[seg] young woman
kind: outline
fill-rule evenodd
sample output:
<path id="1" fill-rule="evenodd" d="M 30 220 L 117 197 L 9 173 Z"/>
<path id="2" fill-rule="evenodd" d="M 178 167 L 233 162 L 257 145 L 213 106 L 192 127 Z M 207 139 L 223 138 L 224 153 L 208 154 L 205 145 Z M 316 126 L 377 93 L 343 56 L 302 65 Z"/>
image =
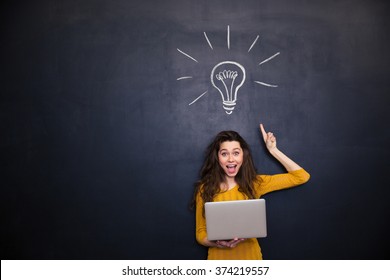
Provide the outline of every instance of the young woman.
<path id="1" fill-rule="evenodd" d="M 308 181 L 310 176 L 306 171 L 277 148 L 275 136 L 270 132 L 266 132 L 262 124 L 260 124 L 260 128 L 264 141 L 269 152 L 283 165 L 287 172 L 282 174 L 272 175 L 258 175 L 255 169 L 249 146 L 245 141 L 237 132 L 231 131 L 224 131 L 219 133 L 208 147 L 206 154 L 206 158 L 200 173 L 201 178 L 196 185 L 194 200 L 196 207 L 196 240 L 202 245 L 209 247 L 208 252 L 208 259 L 262 259 L 262 255 L 260 247 L 256 238 L 243 239 L 238 237 L 229 241 L 224 240 L 218 241 L 212 241 L 208 240 L 204 210 L 204 203 L 212 201 L 224 201 L 233 200 L 256 199 L 267 193 L 278 190 L 300 185 Z"/>

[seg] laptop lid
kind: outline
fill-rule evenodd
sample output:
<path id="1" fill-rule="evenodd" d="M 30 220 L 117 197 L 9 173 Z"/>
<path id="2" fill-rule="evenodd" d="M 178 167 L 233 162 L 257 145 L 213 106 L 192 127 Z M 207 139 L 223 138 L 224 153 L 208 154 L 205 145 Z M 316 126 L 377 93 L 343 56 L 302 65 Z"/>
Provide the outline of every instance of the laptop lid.
<path id="1" fill-rule="evenodd" d="M 251 200 L 237 200 L 233 201 L 211 202 L 205 203 L 205 211 L 207 234 L 209 240 L 230 240 L 234 238 L 259 238 L 267 236 L 266 219 L 266 207 L 264 199 L 253 199 Z"/>

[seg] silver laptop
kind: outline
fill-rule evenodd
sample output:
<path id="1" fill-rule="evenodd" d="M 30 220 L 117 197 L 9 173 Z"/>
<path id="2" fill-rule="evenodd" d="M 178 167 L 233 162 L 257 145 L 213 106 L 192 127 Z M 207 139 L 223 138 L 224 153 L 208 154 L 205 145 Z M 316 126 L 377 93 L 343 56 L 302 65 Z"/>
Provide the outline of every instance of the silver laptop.
<path id="1" fill-rule="evenodd" d="M 266 219 L 266 207 L 264 199 L 254 199 L 250 200 L 241 200 L 217 202 L 209 202 L 205 203 L 205 210 L 207 233 L 208 240 L 230 240 L 234 238 L 259 238 L 267 236 Z"/>

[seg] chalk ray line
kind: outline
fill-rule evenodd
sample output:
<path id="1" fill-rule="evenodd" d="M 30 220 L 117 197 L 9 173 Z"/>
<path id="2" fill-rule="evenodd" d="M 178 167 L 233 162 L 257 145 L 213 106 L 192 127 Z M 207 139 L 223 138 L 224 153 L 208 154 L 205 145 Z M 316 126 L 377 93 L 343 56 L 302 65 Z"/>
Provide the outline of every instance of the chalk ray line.
<path id="1" fill-rule="evenodd" d="M 259 35 L 257 35 L 257 36 L 252 44 L 248 50 L 248 54 L 250 52 L 253 47 L 256 43 L 259 38 Z"/>
<path id="2" fill-rule="evenodd" d="M 257 81 L 253 81 L 256 83 L 264 86 L 271 87 L 278 87 L 278 85 L 268 84 L 263 82 Z"/>
<path id="3" fill-rule="evenodd" d="M 177 78 L 177 80 L 190 79 L 192 79 L 192 76 L 185 76 Z"/>
<path id="4" fill-rule="evenodd" d="M 193 101 L 188 105 L 190 106 L 196 102 L 208 92 L 209 91 L 206 91 L 203 93 Z"/>
<path id="5" fill-rule="evenodd" d="M 204 35 L 211 49 L 213 49 L 213 47 L 205 31 L 204 34 Z"/>
<path id="6" fill-rule="evenodd" d="M 230 51 L 230 27 L 228 24 L 227 29 L 227 46 Z"/>
<path id="7" fill-rule="evenodd" d="M 177 48 L 178 51 L 189 58 L 198 63 L 198 61 L 194 58 L 186 53 Z"/>
<path id="8" fill-rule="evenodd" d="M 259 63 L 259 65 L 260 65 L 267 62 L 272 59 L 279 55 L 281 53 L 279 52 L 266 59 Z"/>

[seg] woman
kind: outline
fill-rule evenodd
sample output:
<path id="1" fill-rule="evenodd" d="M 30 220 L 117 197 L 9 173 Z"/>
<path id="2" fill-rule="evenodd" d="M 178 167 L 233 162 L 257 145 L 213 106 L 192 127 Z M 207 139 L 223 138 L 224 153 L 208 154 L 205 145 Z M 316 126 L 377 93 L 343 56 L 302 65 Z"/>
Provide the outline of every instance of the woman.
<path id="1" fill-rule="evenodd" d="M 202 245 L 209 247 L 208 254 L 208 259 L 262 259 L 262 255 L 260 247 L 256 238 L 252 238 L 246 239 L 238 238 L 228 241 L 224 240 L 218 241 L 212 241 L 207 239 L 207 233 L 204 209 L 204 203 L 212 201 L 220 201 L 254 199 L 258 198 L 267 193 L 278 190 L 300 185 L 308 181 L 310 176 L 304 169 L 284 154 L 277 148 L 275 136 L 270 132 L 266 132 L 262 124 L 260 124 L 260 128 L 264 141 L 269 152 L 283 165 L 287 172 L 283 174 L 273 175 L 258 175 L 255 169 L 249 146 L 245 141 L 237 132 L 231 131 L 224 131 L 219 133 L 208 147 L 205 161 L 201 170 L 201 177 L 199 181 L 196 185 L 194 200 L 196 207 L 196 240 Z"/>

